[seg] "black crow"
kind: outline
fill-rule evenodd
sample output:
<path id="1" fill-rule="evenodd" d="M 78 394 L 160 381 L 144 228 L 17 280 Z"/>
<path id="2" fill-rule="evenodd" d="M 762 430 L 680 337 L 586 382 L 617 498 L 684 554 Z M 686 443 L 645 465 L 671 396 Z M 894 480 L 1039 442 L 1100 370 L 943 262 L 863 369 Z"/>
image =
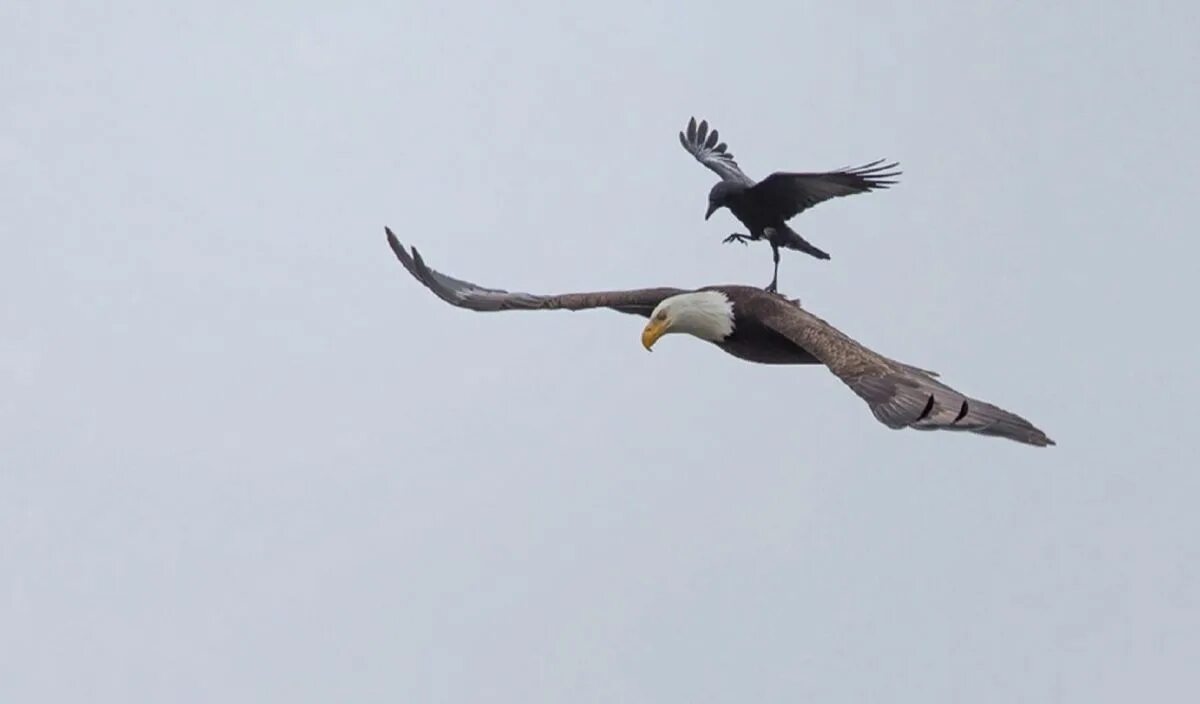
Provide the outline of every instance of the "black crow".
<path id="1" fill-rule="evenodd" d="M 722 180 L 713 186 L 709 193 L 706 220 L 718 209 L 726 206 L 750 231 L 749 235 L 734 233 L 724 239 L 725 243 L 765 239 L 771 244 L 774 263 L 774 276 L 766 291 L 776 291 L 781 247 L 799 250 L 819 259 L 829 260 L 830 255 L 808 242 L 786 224 L 788 219 L 827 199 L 885 188 L 896 183 L 893 177 L 900 175 L 900 171 L 887 171 L 898 166 L 898 162 L 882 164 L 882 159 L 859 167 L 847 167 L 833 171 L 812 173 L 775 172 L 757 183 L 742 171 L 719 137 L 716 128 L 710 131 L 706 121 L 696 122 L 694 117 L 689 120 L 686 132 L 679 132 L 680 142 L 699 162 L 719 175 Z"/>

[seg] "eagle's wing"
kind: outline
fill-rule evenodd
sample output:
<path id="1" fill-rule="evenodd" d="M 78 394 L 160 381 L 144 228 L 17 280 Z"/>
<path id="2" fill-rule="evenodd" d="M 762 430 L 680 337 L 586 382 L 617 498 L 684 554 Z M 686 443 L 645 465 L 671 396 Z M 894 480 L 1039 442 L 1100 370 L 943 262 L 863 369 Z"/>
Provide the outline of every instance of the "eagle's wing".
<path id="1" fill-rule="evenodd" d="M 1045 433 L 1023 418 L 989 403 L 967 396 L 933 378 L 931 374 L 918 368 L 893 361 L 860 344 L 818 317 L 799 307 L 764 293 L 761 301 L 754 305 L 764 324 L 815 356 L 867 403 L 877 420 L 892 429 L 909 428 L 920 430 L 958 430 L 1005 438 L 1037 446 L 1055 445 Z"/>
<path id="2" fill-rule="evenodd" d="M 723 180 L 751 187 L 755 182 L 744 174 L 734 159 L 733 155 L 727 151 L 727 145 L 719 140 L 719 133 L 714 128 L 710 133 L 707 121 L 701 121 L 698 126 L 693 116 L 688 123 L 686 132 L 680 131 L 679 136 L 681 145 L 702 164 L 719 175 Z"/>
<path id="3" fill-rule="evenodd" d="M 674 288 L 661 288 L 572 293 L 556 295 L 540 295 L 487 288 L 440 273 L 428 267 L 414 247 L 410 254 L 390 229 L 386 229 L 388 242 L 402 265 L 419 281 L 440 298 L 455 306 L 481 312 L 512 310 L 579 310 L 595 308 L 607 308 L 621 312 L 649 317 L 656 305 L 665 298 L 685 291 Z"/>
<path id="4" fill-rule="evenodd" d="M 898 166 L 898 162 L 883 164 L 881 159 L 858 167 L 849 167 L 822 173 L 775 172 L 749 189 L 748 194 L 753 197 L 755 203 L 786 220 L 819 203 L 832 198 L 886 188 L 898 182 L 894 178 L 903 172 L 890 170 Z"/>

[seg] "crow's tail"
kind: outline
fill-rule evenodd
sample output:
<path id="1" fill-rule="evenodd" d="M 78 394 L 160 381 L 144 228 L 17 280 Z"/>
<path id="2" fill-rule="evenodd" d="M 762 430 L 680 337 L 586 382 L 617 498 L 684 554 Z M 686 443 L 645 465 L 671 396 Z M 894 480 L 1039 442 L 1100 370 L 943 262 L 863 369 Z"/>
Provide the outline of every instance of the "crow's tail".
<path id="1" fill-rule="evenodd" d="M 818 259 L 829 260 L 830 255 L 810 243 L 785 224 L 780 227 L 772 228 L 769 239 L 778 246 L 796 250 L 804 252 Z"/>

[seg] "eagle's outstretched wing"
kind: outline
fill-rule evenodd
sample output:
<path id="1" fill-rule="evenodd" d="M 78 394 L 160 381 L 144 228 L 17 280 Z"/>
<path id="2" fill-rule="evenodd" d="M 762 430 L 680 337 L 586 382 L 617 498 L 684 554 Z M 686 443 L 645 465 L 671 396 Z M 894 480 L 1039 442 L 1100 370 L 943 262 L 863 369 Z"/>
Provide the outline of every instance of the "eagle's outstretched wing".
<path id="1" fill-rule="evenodd" d="M 969 397 L 939 381 L 921 369 L 891 360 L 867 348 L 808 311 L 764 296 L 764 303 L 755 305 L 763 323 L 816 357 L 867 403 L 877 420 L 892 429 L 909 428 L 920 430 L 956 430 L 1006 438 L 1035 446 L 1055 445 L 1054 441 L 1023 417 L 981 400 Z"/>
<path id="2" fill-rule="evenodd" d="M 452 277 L 429 268 L 414 247 L 410 253 L 389 228 L 385 228 L 389 244 L 402 265 L 419 281 L 441 299 L 457 307 L 482 312 L 491 312 L 509 310 L 579 310 L 595 308 L 607 308 L 621 312 L 649 317 L 655 306 L 665 298 L 683 292 L 682 288 L 662 288 L 570 293 L 555 295 L 541 295 L 488 288 Z"/>
<path id="3" fill-rule="evenodd" d="M 719 132 L 713 128 L 710 133 L 707 121 L 701 121 L 698 126 L 693 116 L 688 123 L 686 132 L 680 131 L 679 136 L 681 145 L 702 164 L 716 173 L 724 180 L 749 187 L 755 184 L 739 167 L 732 154 L 727 151 L 727 145 L 719 140 Z"/>

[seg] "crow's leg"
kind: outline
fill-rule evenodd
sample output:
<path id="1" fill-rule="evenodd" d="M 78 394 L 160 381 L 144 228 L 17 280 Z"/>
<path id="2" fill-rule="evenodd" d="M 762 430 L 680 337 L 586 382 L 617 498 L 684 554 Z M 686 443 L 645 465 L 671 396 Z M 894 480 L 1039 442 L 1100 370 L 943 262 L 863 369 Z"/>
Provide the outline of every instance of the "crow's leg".
<path id="1" fill-rule="evenodd" d="M 765 288 L 766 291 L 774 293 L 777 289 L 778 268 L 780 259 L 779 248 L 773 243 L 771 243 L 774 267 L 772 282 Z"/>
<path id="2" fill-rule="evenodd" d="M 753 239 L 753 237 L 749 235 L 738 233 L 734 233 L 723 239 L 723 243 L 741 242 L 745 246 L 749 240 Z"/>

